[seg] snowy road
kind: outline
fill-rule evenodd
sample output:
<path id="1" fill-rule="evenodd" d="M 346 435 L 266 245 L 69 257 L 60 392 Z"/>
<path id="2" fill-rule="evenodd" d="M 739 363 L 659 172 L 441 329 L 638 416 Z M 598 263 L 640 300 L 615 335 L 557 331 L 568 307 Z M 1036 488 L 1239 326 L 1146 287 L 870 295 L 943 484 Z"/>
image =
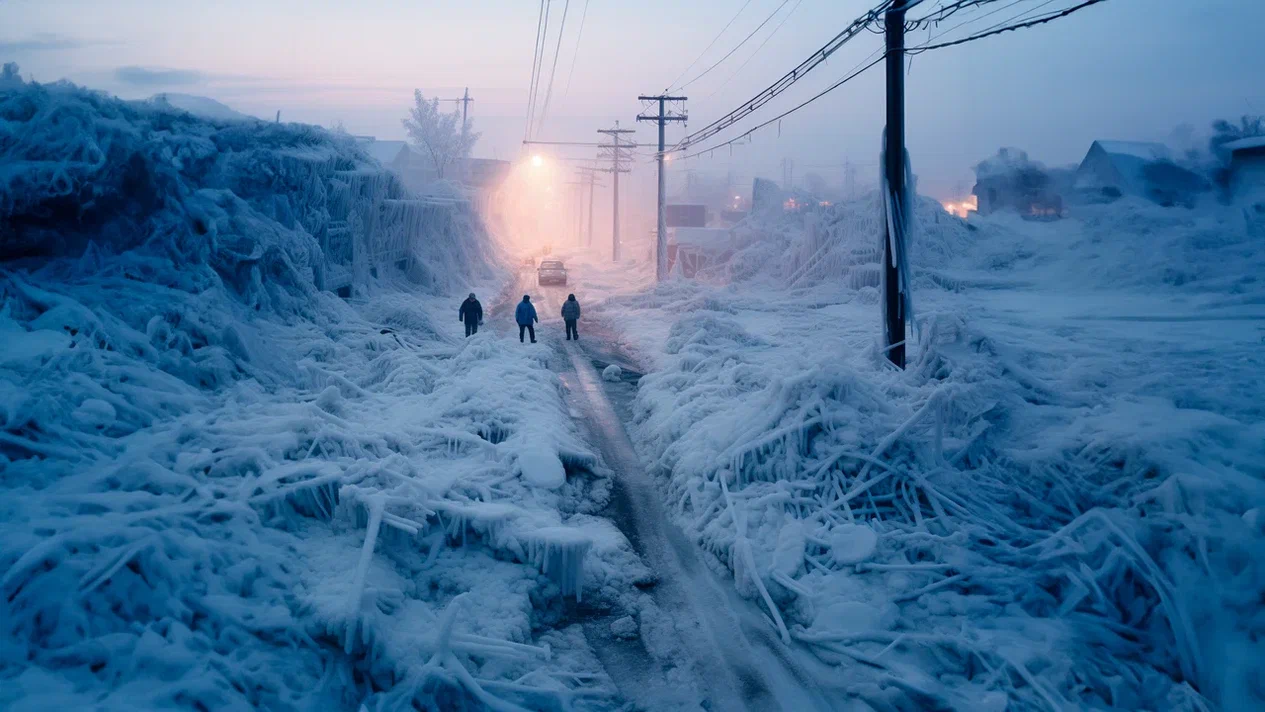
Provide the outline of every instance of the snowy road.
<path id="1" fill-rule="evenodd" d="M 659 579 L 641 608 L 640 641 L 632 643 L 612 639 L 605 620 L 585 626 L 586 636 L 624 696 L 643 709 L 694 709 L 767 711 L 786 710 L 829 710 L 837 708 L 821 692 L 811 673 L 794 660 L 763 615 L 706 566 L 693 543 L 667 517 L 659 490 L 634 450 L 615 407 L 585 349 L 562 341 L 560 345 L 566 357 L 561 376 L 572 394 L 572 403 L 608 466 L 614 471 L 617 484 L 612 517 Z M 550 289 L 540 297 L 544 341 L 551 342 L 564 292 Z"/>

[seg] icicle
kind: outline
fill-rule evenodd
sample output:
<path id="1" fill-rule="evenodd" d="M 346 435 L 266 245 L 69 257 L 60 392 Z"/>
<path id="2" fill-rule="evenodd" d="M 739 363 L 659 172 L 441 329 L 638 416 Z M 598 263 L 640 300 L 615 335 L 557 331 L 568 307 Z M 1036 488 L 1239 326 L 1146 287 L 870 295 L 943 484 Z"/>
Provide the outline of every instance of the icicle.
<path id="1" fill-rule="evenodd" d="M 352 613 L 348 626 L 344 642 L 344 652 L 350 655 L 355 633 L 361 620 L 365 582 L 377 538 L 385 507 L 385 503 L 382 497 L 373 497 L 369 502 L 369 518 L 364 542 L 354 575 L 349 609 Z"/>

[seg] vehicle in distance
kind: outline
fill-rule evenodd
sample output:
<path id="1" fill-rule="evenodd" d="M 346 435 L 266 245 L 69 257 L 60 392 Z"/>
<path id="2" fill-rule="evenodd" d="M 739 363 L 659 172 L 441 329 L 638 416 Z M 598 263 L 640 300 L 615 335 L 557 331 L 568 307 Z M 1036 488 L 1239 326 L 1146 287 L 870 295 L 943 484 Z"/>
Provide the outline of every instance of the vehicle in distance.
<path id="1" fill-rule="evenodd" d="M 537 269 L 538 277 L 538 285 L 560 285 L 565 286 L 567 283 L 567 272 L 564 265 L 561 261 L 553 260 L 543 260 Z"/>

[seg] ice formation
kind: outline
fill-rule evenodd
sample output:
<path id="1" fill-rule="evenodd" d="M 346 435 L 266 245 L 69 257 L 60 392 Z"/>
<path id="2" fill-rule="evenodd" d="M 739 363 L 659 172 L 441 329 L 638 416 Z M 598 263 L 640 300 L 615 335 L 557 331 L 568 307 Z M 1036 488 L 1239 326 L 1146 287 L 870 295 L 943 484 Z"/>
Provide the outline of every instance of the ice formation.
<path id="1" fill-rule="evenodd" d="M 1265 704 L 1259 685 L 1265 653 L 1258 606 L 1265 589 L 1259 510 L 1265 500 L 1260 341 L 1244 326 L 1261 319 L 1265 250 L 1235 210 L 1218 206 L 1168 209 L 1136 201 L 1078 207 L 1059 223 L 1030 223 L 1006 214 L 961 220 L 920 199 L 910 252 L 921 317 L 906 372 L 890 371 L 875 345 L 881 201 L 872 196 L 819 211 L 751 220 L 736 231 L 740 247 L 730 260 L 706 268 L 697 279 L 611 294 L 590 313 L 629 326 L 623 337 L 652 368 L 639 384 L 634 435 L 655 458 L 680 524 L 732 571 L 736 587 L 769 614 L 771 628 L 805 643 L 852 684 L 896 684 L 927 705 L 971 709 L 1248 709 Z M 885 622 L 874 628 L 855 622 L 877 611 Z M 666 330 L 655 322 L 665 311 L 677 315 Z M 805 542 L 799 568 L 794 553 L 801 534 Z"/>
<path id="2" fill-rule="evenodd" d="M 601 567 L 600 578 L 618 585 L 614 553 L 588 545 L 597 529 L 575 509 L 603 505 L 604 490 L 560 396 L 560 383 L 542 364 L 483 335 L 465 342 L 433 325 L 450 322 L 456 305 L 446 294 L 498 276 L 498 257 L 473 211 L 456 201 L 434 204 L 415 199 L 348 141 L 309 126 L 208 120 L 161 106 L 125 102 L 70 86 L 6 83 L 0 89 L 0 532 L 0 706 L 6 709 L 394 709 L 451 705 L 500 709 L 602 709 L 614 691 L 565 632 L 538 627 L 536 605 L 564 593 L 580 597 L 587 557 Z M 541 428 L 551 434 L 547 446 L 568 478 L 555 489 L 533 491 L 518 477 L 514 458 Z M 560 639 L 571 647 L 565 669 L 548 651 Z M 334 292 L 358 296 L 353 306 Z"/>

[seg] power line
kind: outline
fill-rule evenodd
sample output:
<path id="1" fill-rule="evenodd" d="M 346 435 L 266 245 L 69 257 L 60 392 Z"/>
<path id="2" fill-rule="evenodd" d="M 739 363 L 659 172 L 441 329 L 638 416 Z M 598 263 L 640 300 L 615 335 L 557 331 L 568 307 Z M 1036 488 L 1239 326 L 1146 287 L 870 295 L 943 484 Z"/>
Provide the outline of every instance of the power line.
<path id="1" fill-rule="evenodd" d="M 960 11 L 968 7 L 990 4 L 1001 0 L 961 0 L 953 5 L 935 13 L 936 19 L 931 21 L 930 16 L 913 21 L 920 26 L 924 22 L 931 24 L 937 24 Z M 934 41 L 967 25 L 976 23 L 984 19 L 1029 0 L 1013 0 L 1011 2 L 978 16 L 972 17 L 948 29 L 942 31 L 929 38 L 928 42 Z M 1053 0 L 1046 0 L 1038 9 L 1053 2 Z"/>
<path id="2" fill-rule="evenodd" d="M 762 22 L 736 46 L 732 49 L 722 58 L 698 75 L 678 87 L 679 89 L 683 89 L 705 76 L 725 61 L 743 46 L 784 8 L 790 0 L 783 0 L 781 4 Z"/>
<path id="3" fill-rule="evenodd" d="M 790 18 L 795 12 L 798 7 L 802 4 L 802 0 L 797 0 L 795 5 L 790 10 L 782 20 L 745 61 L 719 85 L 709 94 L 707 98 L 713 96 L 730 81 L 742 71 L 760 52 Z"/>
<path id="4" fill-rule="evenodd" d="M 877 21 L 895 0 L 883 0 L 877 6 L 854 20 L 841 32 L 789 72 L 769 86 L 733 110 L 699 130 L 685 137 L 674 146 L 672 150 L 682 150 L 718 134 L 760 108 L 808 74 L 846 43 Z"/>
<path id="5" fill-rule="evenodd" d="M 1033 19 L 1000 27 L 994 27 L 976 34 L 956 40 L 935 44 L 928 44 L 905 49 L 905 54 L 919 54 L 927 51 L 955 46 L 1010 31 L 1032 27 L 1065 17 L 1087 7 L 1107 1 L 1105 0 L 1084 0 L 1078 4 L 1060 11 L 1051 12 Z M 887 53 L 883 51 L 882 56 L 870 61 L 820 92 L 790 109 L 748 130 L 739 136 L 719 144 L 695 152 L 682 157 L 682 160 L 695 157 L 712 152 L 727 145 L 731 145 L 805 107 L 841 86 L 886 59 Z"/>
<path id="6" fill-rule="evenodd" d="M 1078 4 L 1060 11 L 1055 11 L 1028 21 L 1021 22 L 1003 27 L 990 29 L 967 37 L 937 44 L 929 44 L 907 49 L 907 53 L 918 53 L 955 46 L 1011 31 L 1033 27 L 1065 17 L 1087 7 L 1101 3 L 1107 0 L 1084 0 Z"/>
<path id="7" fill-rule="evenodd" d="M 587 14 L 587 8 L 590 0 L 585 0 L 585 4 L 583 10 L 572 61 L 568 75 L 567 84 L 564 93 L 564 98 L 569 95 L 569 91 L 580 47 Z"/>
<path id="8" fill-rule="evenodd" d="M 697 64 L 724 34 L 750 4 L 753 0 L 747 0 L 738 11 L 698 56 L 695 60 L 688 65 L 673 81 L 664 92 L 671 91 L 676 84 L 684 76 Z"/>
<path id="9" fill-rule="evenodd" d="M 547 43 L 547 38 L 549 22 L 549 16 L 552 0 L 542 0 L 543 10 L 543 22 L 539 48 L 539 67 L 535 77 L 535 82 L 533 87 L 530 101 L 528 121 L 528 135 L 530 135 L 535 122 L 535 115 L 536 103 L 539 97 L 539 84 L 543 74 L 543 64 L 545 47 Z"/>
<path id="10" fill-rule="evenodd" d="M 682 157 L 683 160 L 695 157 L 735 143 L 749 136 L 756 131 L 778 121 L 813 102 L 880 63 L 886 58 L 886 53 L 882 53 L 882 55 L 842 78 L 822 91 L 783 113 L 750 129 L 743 134 L 727 141 Z"/>
<path id="11" fill-rule="evenodd" d="M 543 123 L 547 120 L 547 113 L 551 102 L 552 90 L 563 37 L 565 30 L 565 25 L 569 9 L 569 4 L 570 0 L 566 0 L 564 7 L 564 11 L 559 30 L 558 38 L 552 65 L 549 83 L 547 88 L 544 105 L 541 112 L 540 122 Z"/>
<path id="12" fill-rule="evenodd" d="M 528 114 L 524 137 L 525 139 L 530 137 L 531 119 L 533 109 L 537 70 L 539 62 L 538 58 L 541 45 L 541 32 L 545 9 L 545 4 L 546 0 L 541 0 L 540 9 L 538 16 L 538 21 L 537 34 L 533 50 L 533 62 L 531 74 L 529 81 Z"/>

